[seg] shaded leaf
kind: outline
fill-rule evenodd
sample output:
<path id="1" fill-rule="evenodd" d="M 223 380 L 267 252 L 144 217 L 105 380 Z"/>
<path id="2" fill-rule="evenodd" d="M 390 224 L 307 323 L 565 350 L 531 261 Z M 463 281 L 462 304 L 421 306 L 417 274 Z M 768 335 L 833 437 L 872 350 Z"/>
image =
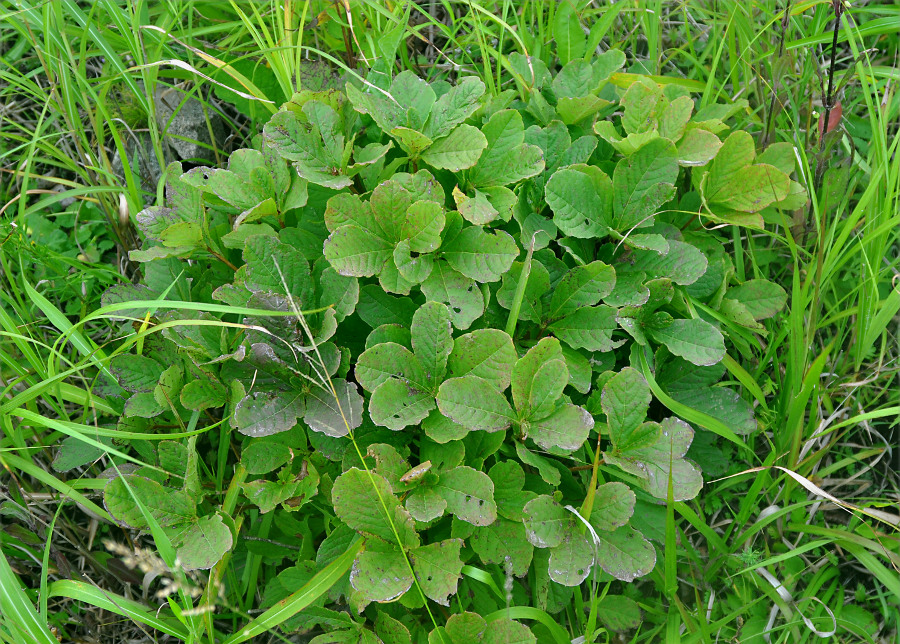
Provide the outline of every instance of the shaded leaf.
<path id="1" fill-rule="evenodd" d="M 104 487 L 104 504 L 111 515 L 123 524 L 134 529 L 148 529 L 149 525 L 140 507 L 135 501 L 135 496 L 158 524 L 164 527 L 190 521 L 196 516 L 195 501 L 184 492 L 165 487 L 156 481 L 138 475 L 127 475 L 114 478 Z"/>

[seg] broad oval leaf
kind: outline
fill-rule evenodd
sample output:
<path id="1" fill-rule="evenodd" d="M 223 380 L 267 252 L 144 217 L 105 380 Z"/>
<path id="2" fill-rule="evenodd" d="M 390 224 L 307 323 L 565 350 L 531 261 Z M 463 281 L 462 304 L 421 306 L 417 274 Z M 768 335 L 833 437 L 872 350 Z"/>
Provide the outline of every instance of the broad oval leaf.
<path id="1" fill-rule="evenodd" d="M 551 496 L 541 495 L 528 502 L 524 507 L 523 512 L 527 540 L 538 548 L 552 548 L 561 544 L 571 526 L 572 516 L 557 502 Z"/>
<path id="2" fill-rule="evenodd" d="M 456 594 L 463 564 L 460 558 L 460 553 L 463 543 L 462 539 L 448 539 L 415 548 L 409 552 L 409 558 L 416 578 L 424 594 L 430 599 L 444 606 L 449 606 L 450 597 Z"/>
<path id="3" fill-rule="evenodd" d="M 373 472 L 366 472 L 357 468 L 351 468 L 336 479 L 332 491 L 332 499 L 336 515 L 349 527 L 359 532 L 375 536 L 388 543 L 396 543 L 395 528 L 403 546 L 417 546 L 419 542 L 412 520 L 401 507 L 387 480 Z"/>
<path id="4" fill-rule="evenodd" d="M 497 517 L 497 508 L 493 497 L 494 489 L 493 483 L 488 475 L 467 466 L 460 466 L 443 472 L 434 487 L 435 491 L 447 501 L 447 511 L 453 514 L 459 519 L 478 526 L 490 525 Z"/>
<path id="5" fill-rule="evenodd" d="M 674 320 L 667 326 L 652 330 L 651 335 L 653 339 L 665 345 L 673 353 L 697 365 L 712 365 L 721 361 L 725 355 L 724 339 L 720 331 L 704 320 L 697 318 L 684 320 L 680 319 Z"/>
<path id="6" fill-rule="evenodd" d="M 506 429 L 516 418 L 514 413 L 505 396 L 490 382 L 476 376 L 468 375 L 463 377 L 448 379 L 441 384 L 437 396 L 437 403 L 441 413 L 457 423 L 471 429 L 489 431 L 498 431 Z"/>
<path id="7" fill-rule="evenodd" d="M 492 383 L 502 392 L 509 386 L 513 367 L 516 361 L 516 352 L 512 340 L 508 334 L 498 329 L 480 329 L 459 337 L 453 342 L 453 348 L 449 358 L 450 373 L 456 378 L 468 375 L 476 376 Z"/>

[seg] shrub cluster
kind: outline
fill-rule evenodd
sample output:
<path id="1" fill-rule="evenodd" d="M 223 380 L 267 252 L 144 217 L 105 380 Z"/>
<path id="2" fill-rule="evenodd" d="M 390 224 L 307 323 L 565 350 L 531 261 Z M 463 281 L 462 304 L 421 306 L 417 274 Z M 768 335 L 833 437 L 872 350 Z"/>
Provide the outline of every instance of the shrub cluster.
<path id="1" fill-rule="evenodd" d="M 722 381 L 726 348 L 723 320 L 747 332 L 727 339 L 738 347 L 786 302 L 783 289 L 762 279 L 738 283 L 719 225 L 761 228 L 770 214 L 802 206 L 806 193 L 791 177 L 796 163 L 790 146 L 777 143 L 758 155 L 750 135 L 725 123 L 746 104 L 712 105 L 698 110 L 685 87 L 620 72 L 625 55 L 613 50 L 590 61 L 573 60 L 553 76 L 536 60 L 512 56 L 520 86 L 490 98 L 477 77 L 430 84 L 405 71 L 388 83 L 349 81 L 343 90 L 300 91 L 265 124 L 254 148 L 234 151 L 225 169 L 168 167 L 164 204 L 146 208 L 137 218 L 145 242 L 130 258 L 143 264 L 142 283 L 108 290 L 104 303 L 155 301 L 155 305 L 124 312 L 153 330 L 111 364 L 122 406 L 121 429 L 146 434 L 166 425 L 194 431 L 205 418 L 211 427 L 186 439 L 130 442 L 147 466 L 113 479 L 104 491 L 107 508 L 123 524 L 136 529 L 163 526 L 187 569 L 210 568 L 232 549 L 237 565 L 248 551 L 219 497 L 200 483 L 204 465 L 236 459 L 243 516 L 272 515 L 270 540 L 300 544 L 299 551 L 265 553 L 290 565 L 266 586 L 264 604 L 274 604 L 352 547 L 357 551 L 351 572 L 292 622 L 297 628 L 322 626 L 362 642 L 367 614 L 383 642 L 410 642 L 409 630 L 431 628 L 438 642 L 534 641 L 526 626 L 503 618 L 487 622 L 476 614 L 504 603 L 490 594 L 457 592 L 464 566 L 502 570 L 510 599 L 528 594 L 530 603 L 552 614 L 569 605 L 575 588 L 587 579 L 634 581 L 656 566 L 662 503 L 694 498 L 702 486 L 701 472 L 688 450 L 699 431 L 706 447 L 756 430 L 752 407 Z M 428 600 L 459 613 L 437 629 Z M 394 602 L 388 611 L 362 612 L 372 602 Z"/>

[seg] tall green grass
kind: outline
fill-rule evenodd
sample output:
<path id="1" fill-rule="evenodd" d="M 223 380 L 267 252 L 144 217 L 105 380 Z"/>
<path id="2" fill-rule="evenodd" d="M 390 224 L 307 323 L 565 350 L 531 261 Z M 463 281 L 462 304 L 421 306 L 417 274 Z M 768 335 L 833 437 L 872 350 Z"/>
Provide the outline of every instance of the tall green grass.
<path id="1" fill-rule="evenodd" d="M 255 97 L 249 117 L 271 113 L 271 101 L 300 89 L 308 60 L 325 59 L 347 72 L 363 61 L 384 72 L 408 67 L 432 80 L 462 70 L 480 75 L 494 94 L 515 86 L 508 56 L 516 51 L 553 66 L 565 28 L 588 32 L 590 48 L 623 48 L 645 73 L 677 75 L 696 83 L 700 105 L 745 98 L 751 104 L 738 123 L 766 140 L 791 142 L 811 191 L 809 211 L 771 227 L 768 234 L 733 234 L 733 252 L 738 279 L 765 277 L 781 282 L 791 295 L 788 313 L 769 324 L 767 335 L 727 363 L 731 376 L 756 403 L 763 432 L 751 439 L 745 466 L 781 466 L 813 482 L 867 479 L 869 496 L 845 500 L 891 513 L 886 501 L 897 496 L 897 480 L 885 475 L 886 437 L 899 435 L 898 354 L 900 189 L 899 8 L 883 4 L 853 5 L 842 16 L 838 30 L 837 77 L 844 118 L 827 154 L 821 153 L 816 124 L 830 59 L 834 13 L 828 1 L 759 4 L 655 1 L 562 4 L 551 0 L 351 2 L 298 2 L 101 0 L 95 3 L 19 1 L 0 10 L 0 98 L 8 108 L 0 124 L 3 216 L 17 225 L 0 249 L 0 381 L 0 457 L 13 501 L 26 508 L 22 492 L 58 494 L 104 514 L 87 495 L 94 481 L 65 481 L 48 469 L 49 451 L 75 425 L 86 428 L 111 409 L 93 391 L 101 380 L 116 328 L 100 319 L 80 322 L 99 307 L 99 286 L 130 277 L 128 264 L 111 251 L 107 267 L 55 255 L 64 267 L 49 283 L 27 253 L 30 216 L 72 212 L 89 203 L 106 219 L 108 236 L 122 250 L 135 246 L 132 218 L 149 199 L 128 165 L 127 140 L 138 130 L 148 135 L 163 166 L 162 140 L 153 98 L 156 87 L 183 83 L 204 88 L 193 93 L 211 110 L 221 107 L 206 76 Z M 857 603 L 883 620 L 882 634 L 896 633 L 900 598 L 897 527 L 823 506 L 822 499 L 776 468 L 707 484 L 701 502 L 669 504 L 666 525 L 666 566 L 642 600 L 647 621 L 634 640 L 708 642 L 736 636 L 738 620 L 763 626 L 779 608 L 771 642 L 819 641 L 801 615 L 825 632 L 833 621 L 824 607 Z M 351 564 L 352 551 L 280 608 L 266 611 L 232 634 L 217 633 L 209 620 L 182 615 L 196 606 L 184 596 L 172 608 L 182 618 L 157 617 L 142 604 L 76 580 L 24 576 L 24 590 L 9 563 L 20 544 L 4 538 L 0 555 L 0 639 L 50 642 L 46 601 L 59 597 L 106 610 L 188 642 L 221 636 L 234 643 L 268 632 L 322 593 Z M 67 308 L 67 268 L 86 272 L 98 285 L 75 314 Z M 250 608 L 262 579 L 256 574 L 243 580 L 240 612 Z M 872 636 L 838 609 L 834 619 L 861 642 Z M 117 151 L 125 162 L 124 178 L 112 172 L 111 157 Z M 791 594 L 788 601 L 757 569 L 764 569 Z M 65 511 L 58 518 L 83 531 Z M 817 191 L 815 177 L 825 166 L 824 182 Z M 499 586 L 486 572 L 470 574 Z M 212 472 L 221 489 L 227 474 Z M 248 120 L 228 111 L 245 128 Z"/>

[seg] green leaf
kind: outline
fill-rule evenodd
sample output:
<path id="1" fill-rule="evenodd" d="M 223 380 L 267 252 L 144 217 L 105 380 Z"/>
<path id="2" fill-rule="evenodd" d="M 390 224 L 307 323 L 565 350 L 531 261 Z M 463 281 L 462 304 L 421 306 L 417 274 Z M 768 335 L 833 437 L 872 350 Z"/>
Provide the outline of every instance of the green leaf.
<path id="1" fill-rule="evenodd" d="M 389 132 L 396 128 L 408 125 L 406 110 L 396 99 L 379 91 L 374 89 L 370 92 L 365 93 L 361 91 L 350 82 L 346 86 L 347 97 L 357 111 L 369 115 L 384 132 Z"/>
<path id="2" fill-rule="evenodd" d="M 713 133 L 700 128 L 690 128 L 678 142 L 676 147 L 679 166 L 692 167 L 705 165 L 714 158 L 722 146 L 721 140 Z"/>
<path id="3" fill-rule="evenodd" d="M 449 606 L 450 597 L 457 594 L 457 585 L 460 578 L 463 563 L 459 556 L 463 543 L 462 539 L 447 539 L 442 541 L 418 547 L 411 550 L 409 556 L 416 579 L 424 594 L 430 599 L 444 606 Z"/>
<path id="4" fill-rule="evenodd" d="M 150 527 L 140 506 L 146 510 L 160 526 L 165 527 L 193 520 L 196 515 L 196 506 L 194 500 L 183 491 L 168 488 L 153 480 L 138 475 L 124 475 L 112 479 L 104 489 L 104 504 L 110 515 L 123 524 L 131 528 L 145 530 Z"/>
<path id="5" fill-rule="evenodd" d="M 201 517 L 186 526 L 177 545 L 178 558 L 184 570 L 206 570 L 212 568 L 233 547 L 233 536 L 231 530 L 224 522 L 221 515 L 217 513 Z"/>
<path id="6" fill-rule="evenodd" d="M 453 324 L 458 329 L 465 330 L 484 313 L 485 307 L 484 295 L 476 282 L 450 267 L 446 262 L 437 261 L 429 276 L 420 286 L 427 299 L 444 303 L 448 306 Z"/>
<path id="7" fill-rule="evenodd" d="M 482 430 L 490 432 L 504 430 L 517 418 L 505 397 L 491 382 L 472 375 L 448 379 L 441 384 L 437 396 L 437 403 L 441 413 L 457 423 L 471 429 Z"/>
<path id="8" fill-rule="evenodd" d="M 302 109 L 308 120 L 304 123 L 297 114 L 291 111 L 277 112 L 264 127 L 263 132 L 267 143 L 283 158 L 293 162 L 298 174 L 312 183 L 335 189 L 345 188 L 353 183 L 350 177 L 343 173 L 342 152 L 344 145 L 343 136 L 340 132 L 337 113 L 330 107 L 317 101 L 309 101 Z"/>
<path id="9" fill-rule="evenodd" d="M 630 234 L 622 240 L 627 246 L 634 249 L 647 250 L 653 251 L 660 255 L 666 255 L 669 251 L 670 247 L 668 241 L 663 236 L 655 234 Z"/>
<path id="10" fill-rule="evenodd" d="M 382 611 L 379 611 L 375 619 L 375 631 L 383 644 L 412 644 L 412 640 L 408 629 L 403 623 L 391 617 Z"/>
<path id="11" fill-rule="evenodd" d="M 538 548 L 553 548 L 559 546 L 563 541 L 570 529 L 572 517 L 559 503 L 549 496 L 541 495 L 530 501 L 525 505 L 523 510 L 525 530 L 528 541 Z"/>
<path id="12" fill-rule="evenodd" d="M 157 449 L 159 461 L 159 466 L 174 478 L 183 480 L 187 471 L 189 456 L 188 448 L 180 442 L 169 440 L 159 442 Z"/>
<path id="13" fill-rule="evenodd" d="M 683 458 L 693 439 L 693 431 L 689 425 L 680 419 L 668 418 L 661 422 L 661 430 L 652 444 L 630 450 L 618 456 L 605 454 L 606 461 L 638 477 L 647 491 L 657 498 L 667 499 L 670 473 L 672 478 L 673 500 L 678 501 L 690 500 L 698 494 L 703 484 L 702 474 L 693 464 Z"/>
<path id="14" fill-rule="evenodd" d="M 627 524 L 634 513 L 636 497 L 633 491 L 624 484 L 619 482 L 610 482 L 599 485 L 595 493 L 592 511 L 590 517 L 590 522 L 593 528 L 598 531 L 613 531 Z"/>
<path id="15" fill-rule="evenodd" d="M 550 177 L 545 189 L 545 199 L 554 214 L 553 221 L 563 233 L 571 237 L 582 238 L 603 238 L 612 224 L 613 203 L 614 199 L 612 180 L 600 169 L 593 166 L 577 164 L 558 170 Z"/>
<path id="16" fill-rule="evenodd" d="M 512 375 L 512 394 L 515 407 L 520 411 L 528 408 L 532 397 L 532 391 L 536 375 L 543 365 L 552 362 L 559 366 L 558 362 L 564 360 L 559 340 L 551 337 L 544 337 L 514 364 Z"/>
<path id="17" fill-rule="evenodd" d="M 525 538 L 525 529 L 522 521 L 514 521 L 501 517 L 489 526 L 479 528 L 470 539 L 470 544 L 475 552 L 484 564 L 497 564 L 504 567 L 508 566 L 513 575 L 521 577 L 528 573 L 533 557 L 533 545 Z"/>
<path id="18" fill-rule="evenodd" d="M 755 213 L 770 205 L 787 197 L 790 187 L 790 177 L 774 166 L 763 163 L 753 164 L 756 154 L 752 137 L 748 132 L 735 131 L 725 141 L 712 163 L 708 172 L 703 179 L 704 184 L 703 195 L 710 203 L 718 203 L 738 211 Z"/>
<path id="19" fill-rule="evenodd" d="M 735 391 L 724 387 L 712 386 L 721 379 L 725 371 L 725 366 L 705 367 L 696 366 L 682 359 L 676 359 L 665 364 L 659 373 L 658 382 L 672 398 L 688 407 L 705 413 L 719 420 L 739 434 L 746 435 L 758 429 L 752 406 Z"/>
<path id="20" fill-rule="evenodd" d="M 597 614 L 599 621 L 611 630 L 618 632 L 627 631 L 640 627 L 642 615 L 639 605 L 632 599 L 623 595 L 614 595 L 610 594 L 602 598 L 596 605 Z"/>
<path id="21" fill-rule="evenodd" d="M 510 267 L 520 252 L 513 238 L 503 230 L 490 233 L 479 227 L 473 226 L 465 229 L 450 242 L 442 247 L 442 256 L 453 268 L 468 277 L 482 283 L 498 281 Z"/>
<path id="22" fill-rule="evenodd" d="M 421 363 L 425 371 L 425 376 L 428 382 L 435 386 L 442 380 L 446 372 L 448 359 L 454 347 L 452 336 L 452 328 L 449 310 L 443 303 L 435 302 L 427 302 L 416 311 L 413 318 L 411 333 L 411 340 L 415 355 Z"/>
<path id="23" fill-rule="evenodd" d="M 381 272 L 382 268 L 392 255 L 392 245 L 385 241 L 375 237 L 366 231 L 353 225 L 339 227 L 325 240 L 324 254 L 329 262 L 340 275 L 363 277 L 373 276 Z"/>
<path id="24" fill-rule="evenodd" d="M 402 551 L 393 548 L 373 550 L 367 548 L 360 552 L 354 563 L 350 573 L 350 584 L 368 601 L 386 602 L 394 600 L 410 589 L 414 581 L 413 575 L 409 568 L 403 555 Z"/>
<path id="25" fill-rule="evenodd" d="M 580 585 L 588 576 L 594 561 L 593 549 L 591 544 L 585 536 L 571 526 L 559 545 L 551 549 L 549 565 L 549 574 L 551 579 L 563 585 L 572 587 Z"/>
<path id="26" fill-rule="evenodd" d="M 595 423 L 592 417 L 584 408 L 570 404 L 563 404 L 547 417 L 528 423 L 527 436 L 544 449 L 558 448 L 568 452 L 574 451 L 582 446 L 587 439 Z"/>
<path id="27" fill-rule="evenodd" d="M 423 129 L 426 121 L 435 102 L 436 95 L 429 83 L 411 71 L 406 70 L 394 77 L 390 90 L 391 96 L 402 106 L 407 109 L 407 119 L 406 124 L 411 128 L 419 130 Z"/>
<path id="28" fill-rule="evenodd" d="M 302 392 L 294 391 L 257 391 L 248 395 L 237 403 L 231 425 L 241 433 L 248 436 L 260 437 L 288 430 L 294 427 L 299 419 L 304 415 L 306 407 L 306 400 Z"/>
<path id="29" fill-rule="evenodd" d="M 625 232 L 637 227 L 651 224 L 653 216 L 665 202 L 671 199 L 675 192 L 674 185 L 678 177 L 679 169 L 675 147 L 671 142 L 663 139 L 657 139 L 644 146 L 634 154 L 619 161 L 613 175 L 613 205 L 615 213 L 614 223 L 611 227 L 620 232 Z"/>
<path id="30" fill-rule="evenodd" d="M 668 252 L 662 255 L 655 251 L 634 251 L 631 264 L 630 270 L 644 272 L 651 277 L 666 277 L 678 284 L 684 286 L 693 284 L 706 273 L 709 263 L 706 257 L 699 249 L 687 243 L 671 239 L 668 242 Z"/>
<path id="31" fill-rule="evenodd" d="M 457 186 L 453 191 L 453 196 L 459 212 L 467 221 L 478 226 L 482 226 L 490 223 L 500 216 L 499 212 L 492 204 L 487 193 L 477 189 L 475 191 L 475 195 L 472 197 L 464 193 Z"/>
<path id="32" fill-rule="evenodd" d="M 601 531 L 597 533 L 599 541 L 597 545 L 597 562 L 602 569 L 617 579 L 628 582 L 650 573 L 656 562 L 656 551 L 650 542 L 643 538 L 641 534 L 629 524 L 611 532 Z"/>
<path id="33" fill-rule="evenodd" d="M 171 409 L 178 400 L 183 383 L 183 369 L 178 365 L 170 365 L 163 373 L 160 377 L 160 381 L 154 389 L 153 394 L 156 401 L 160 406 L 167 409 Z"/>
<path id="34" fill-rule="evenodd" d="M 318 278 L 318 303 L 320 307 L 333 307 L 338 323 L 354 312 L 359 299 L 359 284 L 357 279 L 340 275 L 330 266 L 324 268 Z"/>
<path id="35" fill-rule="evenodd" d="M 527 283 L 524 290 L 519 311 L 518 320 L 532 321 L 537 323 L 541 321 L 543 308 L 542 299 L 550 289 L 550 276 L 546 268 L 538 261 L 533 259 L 531 263 L 531 269 L 527 276 Z M 503 275 L 501 288 L 496 292 L 497 302 L 506 309 L 511 309 L 514 304 L 524 265 L 524 262 L 514 262 L 510 270 Z"/>
<path id="36" fill-rule="evenodd" d="M 559 281 L 554 290 L 548 311 L 547 319 L 553 319 L 567 315 L 582 307 L 595 305 L 612 292 L 616 281 L 615 269 L 601 261 L 594 261 L 589 264 L 573 268 Z"/>
<path id="37" fill-rule="evenodd" d="M 627 134 L 637 134 L 660 129 L 660 117 L 668 102 L 658 84 L 647 78 L 638 77 L 636 81 L 627 89 L 620 102 L 623 109 L 622 126 Z"/>
<path id="38" fill-rule="evenodd" d="M 497 517 L 497 508 L 493 497 L 494 487 L 490 478 L 484 473 L 467 466 L 460 466 L 453 469 L 443 472 L 434 487 L 435 491 L 447 501 L 447 511 L 453 514 L 459 519 L 477 526 L 483 526 L 490 525 Z"/>
<path id="39" fill-rule="evenodd" d="M 422 133 L 416 130 L 405 127 L 398 127 L 391 130 L 390 133 L 398 142 L 403 150 L 413 158 L 419 158 L 422 152 L 432 144 L 433 140 Z"/>
<path id="40" fill-rule="evenodd" d="M 522 490 L 525 484 L 525 474 L 521 466 L 517 461 L 510 460 L 497 462 L 488 473 L 494 484 L 494 497 L 498 507 L 498 514 L 510 520 L 518 522 L 523 519 L 523 506 L 536 496 L 534 492 Z"/>
<path id="41" fill-rule="evenodd" d="M 159 404 L 152 393 L 141 392 L 133 394 L 125 403 L 124 410 L 124 416 L 128 418 L 136 417 L 147 418 L 153 418 L 167 410 Z"/>
<path id="42" fill-rule="evenodd" d="M 406 212 L 406 217 L 401 230 L 401 236 L 408 241 L 410 250 L 416 253 L 428 253 L 437 249 L 442 241 L 440 236 L 446 221 L 444 211 L 440 204 L 429 200 L 420 200 L 410 205 Z"/>
<path id="43" fill-rule="evenodd" d="M 554 487 L 559 485 L 561 481 L 561 475 L 558 469 L 553 465 L 553 461 L 539 454 L 529 451 L 522 442 L 516 442 L 515 447 L 517 456 L 525 464 L 533 467 L 538 470 L 541 478 L 544 482 Z"/>
<path id="44" fill-rule="evenodd" d="M 351 468 L 336 479 L 332 491 L 332 499 L 336 515 L 349 527 L 359 532 L 376 536 L 388 543 L 397 543 L 392 525 L 396 527 L 402 546 L 418 546 L 418 540 L 412 520 L 406 512 L 402 509 L 387 480 L 377 474 L 355 468 Z"/>
<path id="45" fill-rule="evenodd" d="M 180 391 L 180 402 L 185 408 L 196 411 L 222 407 L 227 403 L 227 393 L 224 386 L 219 382 L 211 377 L 206 377 L 188 382 Z"/>
<path id="46" fill-rule="evenodd" d="M 245 286 L 254 293 L 261 290 L 284 295 L 286 285 L 288 293 L 300 299 L 300 308 L 311 306 L 313 299 L 313 285 L 309 265 L 303 256 L 297 250 L 273 237 L 265 235 L 254 235 L 246 240 L 243 254 L 247 275 L 244 281 Z"/>
<path id="47" fill-rule="evenodd" d="M 527 399 L 523 405 L 516 405 L 521 420 L 538 421 L 553 413 L 556 408 L 556 404 L 569 380 L 569 373 L 565 360 L 554 359 L 541 364 L 527 388 Z"/>
<path id="48" fill-rule="evenodd" d="M 487 624 L 483 617 L 473 612 L 458 612 L 452 614 L 448 619 L 445 626 L 446 632 L 450 637 L 452 644 L 468 644 L 481 641 L 483 634 L 487 628 Z"/>
<path id="49" fill-rule="evenodd" d="M 248 149 L 238 149 L 229 156 L 228 169 L 215 169 L 204 167 L 195 168 L 181 176 L 183 181 L 204 191 L 215 195 L 232 206 L 245 211 L 272 197 L 276 191 L 287 190 L 290 180 L 283 162 L 278 157 L 268 158 L 258 150 Z M 269 168 L 267 161 L 273 161 Z"/>
<path id="50" fill-rule="evenodd" d="M 688 96 L 680 96 L 667 105 L 663 110 L 659 117 L 659 131 L 661 136 L 673 142 L 678 141 L 683 135 L 690 118 L 694 105 L 693 100 Z"/>
<path id="51" fill-rule="evenodd" d="M 511 338 L 505 332 L 498 329 L 480 329 L 459 337 L 453 343 L 453 348 L 449 358 L 450 373 L 455 377 L 470 375 L 479 377 L 489 382 L 502 392 L 509 386 L 513 367 L 516 361 L 516 352 Z"/>
<path id="52" fill-rule="evenodd" d="M 163 373 L 164 367 L 151 358 L 139 355 L 122 354 L 112 358 L 110 366 L 111 371 L 118 381 L 119 385 L 131 393 L 149 393 L 153 392 Z"/>
<path id="53" fill-rule="evenodd" d="M 411 386 L 423 390 L 428 390 L 430 381 L 425 372 L 424 367 L 417 357 L 405 347 L 393 342 L 384 342 L 376 345 L 368 349 L 358 358 L 355 369 L 355 376 L 358 383 L 366 390 L 372 392 L 381 384 L 391 378 L 398 378 L 406 382 Z"/>
<path id="54" fill-rule="evenodd" d="M 274 511 L 280 504 L 284 510 L 291 511 L 298 509 L 316 495 L 320 477 L 312 465 L 307 463 L 309 470 L 305 476 L 293 478 L 287 470 L 283 470 L 279 473 L 279 477 L 277 481 L 259 480 L 246 482 L 241 485 L 241 490 L 250 501 L 258 506 L 262 514 Z"/>
<path id="55" fill-rule="evenodd" d="M 658 140 L 660 137 L 658 131 L 653 129 L 638 133 L 627 134 L 624 138 L 620 136 L 612 122 L 605 120 L 599 120 L 594 125 L 594 131 L 620 153 L 626 156 L 630 156 L 652 141 Z"/>
<path id="56" fill-rule="evenodd" d="M 559 98 L 557 106 L 557 112 L 564 123 L 568 125 L 573 125 L 595 115 L 596 113 L 613 104 L 613 102 L 591 95 L 574 98 Z"/>
<path id="57" fill-rule="evenodd" d="M 357 307 L 357 313 L 361 319 L 373 328 L 386 324 L 398 324 L 405 327 L 409 327 L 416 308 L 411 299 L 403 297 L 394 297 L 385 293 L 378 285 L 369 284 L 360 289 L 359 301 Z"/>
<path id="58" fill-rule="evenodd" d="M 431 255 L 414 255 L 410 250 L 408 240 L 403 240 L 396 245 L 393 254 L 393 265 L 388 261 L 379 277 L 379 281 L 385 290 L 403 294 L 408 294 L 411 288 L 427 279 L 433 269 L 434 261 Z M 393 273 L 396 266 L 396 274 Z"/>
<path id="59" fill-rule="evenodd" d="M 366 456 L 375 459 L 375 471 L 389 482 L 395 493 L 406 492 L 410 486 L 402 480 L 404 476 L 410 469 L 408 462 L 401 456 L 393 446 L 385 443 L 373 443 L 367 447 Z M 422 463 L 429 468 L 430 464 Z"/>
<path id="60" fill-rule="evenodd" d="M 653 339 L 664 344 L 674 354 L 680 356 L 697 365 L 712 365 L 721 361 L 725 355 L 724 339 L 720 331 L 704 320 L 696 318 L 686 320 L 678 319 L 674 320 L 667 326 L 652 330 L 651 335 Z"/>
<path id="61" fill-rule="evenodd" d="M 593 360 L 590 360 L 580 352 L 565 345 L 561 347 L 569 376 L 569 383 L 578 393 L 587 394 L 590 392 L 593 373 L 596 363 L 592 364 Z"/>
<path id="62" fill-rule="evenodd" d="M 488 143 L 483 133 L 471 125 L 464 124 L 457 127 L 446 136 L 437 140 L 424 151 L 421 156 L 421 160 L 435 168 L 457 172 L 475 165 Z"/>
<path id="63" fill-rule="evenodd" d="M 453 128 L 462 123 L 477 110 L 480 104 L 479 100 L 486 90 L 484 84 L 478 77 L 470 76 L 461 79 L 455 86 L 438 98 L 431 109 L 429 118 L 425 128 L 425 133 L 432 138 L 436 139 L 449 133 Z"/>
<path id="64" fill-rule="evenodd" d="M 442 516 L 447 508 L 447 501 L 436 491 L 432 488 L 420 487 L 414 490 L 406 500 L 405 505 L 410 514 L 416 521 L 429 522 Z"/>
<path id="65" fill-rule="evenodd" d="M 241 463 L 250 475 L 265 474 L 274 470 L 289 462 L 293 456 L 291 448 L 284 444 L 265 441 L 252 441 L 241 450 Z"/>
<path id="66" fill-rule="evenodd" d="M 736 287 L 729 288 L 725 296 L 742 303 L 756 320 L 771 318 L 783 308 L 787 301 L 787 294 L 783 288 L 777 284 L 764 279 L 752 279 Z"/>
<path id="67" fill-rule="evenodd" d="M 92 444 L 86 443 L 78 437 L 70 436 L 61 441 L 52 462 L 53 469 L 58 472 L 66 472 L 76 468 L 81 467 L 99 459 L 105 454 L 104 450 Z M 110 447 L 114 446 L 112 437 L 97 437 L 98 442 Z"/>
<path id="68" fill-rule="evenodd" d="M 488 623 L 483 636 L 482 644 L 537 644 L 537 639 L 527 626 L 507 618 L 499 618 Z"/>
<path id="69" fill-rule="evenodd" d="M 305 423 L 313 430 L 334 438 L 342 437 L 361 425 L 362 421 L 363 398 L 358 392 L 355 384 L 341 379 L 333 379 L 325 390 L 314 386 L 310 391 L 307 401 L 307 405 L 303 418 Z"/>
<path id="70" fill-rule="evenodd" d="M 565 0 L 560 2 L 554 15 L 553 30 L 553 36 L 556 42 L 556 50 L 562 64 L 565 65 L 576 59 L 583 57 L 586 44 L 586 36 L 580 24 L 577 12 L 571 2 Z"/>
<path id="71" fill-rule="evenodd" d="M 601 396 L 601 407 L 607 418 L 609 435 L 614 448 L 617 452 L 626 450 L 641 439 L 641 432 L 638 431 L 645 419 L 652 397 L 648 384 L 641 373 L 632 367 L 625 367 L 608 381 L 603 388 Z"/>
<path id="72" fill-rule="evenodd" d="M 483 127 L 482 132 L 486 138 L 487 145 L 474 167 L 468 171 L 468 180 L 472 187 L 506 186 L 540 173 L 544 169 L 543 154 L 539 147 L 524 143 L 524 130 L 522 118 L 518 111 L 506 109 L 495 112 Z"/>
<path id="73" fill-rule="evenodd" d="M 417 424 L 424 420 L 434 408 L 435 402 L 433 393 L 427 389 L 416 389 L 406 382 L 396 378 L 390 378 L 379 385 L 374 391 L 369 402 L 369 412 L 373 422 L 377 425 L 386 427 L 397 432 L 407 426 Z"/>
<path id="74" fill-rule="evenodd" d="M 571 314 L 551 324 L 548 328 L 555 336 L 573 348 L 604 352 L 613 350 L 624 342 L 612 339 L 612 334 L 618 327 L 616 319 L 617 309 L 604 305 L 579 308 Z"/>
<path id="75" fill-rule="evenodd" d="M 411 193 L 397 180 L 389 180 L 377 186 L 367 204 L 360 202 L 358 198 L 347 195 L 338 195 L 329 200 L 325 215 L 325 221 L 331 233 L 324 246 L 324 255 L 339 274 L 361 277 L 375 275 L 382 272 L 392 257 L 394 244 L 404 239 L 410 239 L 410 248 L 435 248 L 443 223 L 439 205 L 429 201 L 419 206 L 414 206 Z"/>
<path id="76" fill-rule="evenodd" d="M 439 409 L 434 409 L 422 423 L 422 428 L 428 437 L 437 443 L 443 444 L 463 438 L 469 433 L 470 429 L 453 421 L 442 414 Z"/>

